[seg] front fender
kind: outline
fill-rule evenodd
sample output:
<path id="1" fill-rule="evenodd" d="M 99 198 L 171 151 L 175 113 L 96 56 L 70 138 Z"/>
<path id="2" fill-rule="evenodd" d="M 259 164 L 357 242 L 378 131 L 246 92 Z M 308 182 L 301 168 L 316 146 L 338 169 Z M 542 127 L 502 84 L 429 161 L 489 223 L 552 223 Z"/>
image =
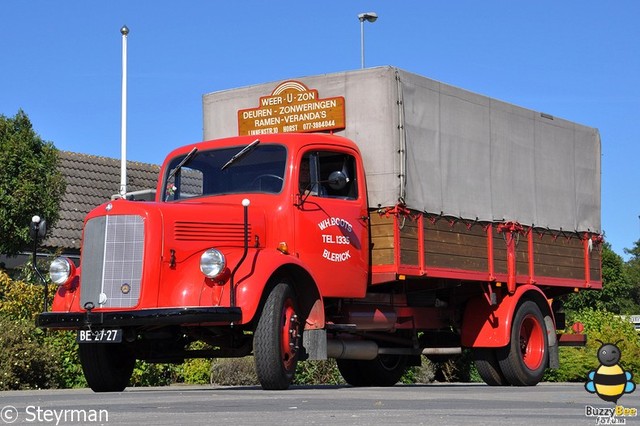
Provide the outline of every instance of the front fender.
<path id="1" fill-rule="evenodd" d="M 540 304 L 541 299 L 546 302 L 547 298 L 538 287 L 531 285 L 524 285 L 517 288 L 513 295 L 506 295 L 497 306 L 491 306 L 485 297 L 481 296 L 471 300 L 467 303 L 464 314 L 461 335 L 462 347 L 503 347 L 509 344 L 510 340 L 512 320 L 518 303 L 523 297 L 532 298 Z M 544 317 L 551 315 L 549 310 L 541 309 Z"/>
<path id="2" fill-rule="evenodd" d="M 322 307 L 322 297 L 318 292 L 315 283 L 317 282 L 312 272 L 295 256 L 282 253 L 276 250 L 260 250 L 251 258 L 247 259 L 236 275 L 236 305 L 242 309 L 242 323 L 246 324 L 251 322 L 259 311 L 261 302 L 266 291 L 270 290 L 269 286 L 275 276 L 287 274 L 294 279 L 304 276 L 313 287 L 313 291 L 307 287 L 303 288 L 302 283 L 292 283 L 301 303 L 306 305 L 308 300 L 310 304 L 307 309 L 314 318 L 316 328 L 324 326 L 324 311 Z M 251 264 L 247 265 L 250 260 Z"/>
<path id="3" fill-rule="evenodd" d="M 66 285 L 62 285 L 57 288 L 54 296 L 51 308 L 51 312 L 65 312 L 78 311 L 80 310 L 78 293 L 79 291 L 79 285 L 81 273 L 81 267 L 79 267 L 75 270 L 75 274 L 71 277 Z"/>

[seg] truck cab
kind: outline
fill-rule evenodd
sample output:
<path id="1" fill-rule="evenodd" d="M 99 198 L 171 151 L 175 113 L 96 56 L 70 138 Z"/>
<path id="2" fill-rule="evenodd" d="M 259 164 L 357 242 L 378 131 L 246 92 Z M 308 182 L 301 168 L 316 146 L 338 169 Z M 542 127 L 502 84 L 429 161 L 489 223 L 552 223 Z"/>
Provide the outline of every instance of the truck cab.
<path id="1" fill-rule="evenodd" d="M 369 257 L 368 213 L 364 172 L 357 146 L 343 137 L 313 134 L 279 134 L 260 137 L 237 137 L 193 144 L 176 149 L 167 156 L 160 173 L 154 202 L 115 200 L 97 207 L 85 219 L 81 265 L 76 271 L 68 260 L 56 260 L 69 272 L 56 278 L 60 284 L 51 312 L 40 314 L 38 324 L 43 327 L 79 330 L 80 357 L 89 385 L 95 390 L 113 391 L 126 387 L 135 358 L 161 362 L 178 362 L 189 356 L 242 356 L 254 353 L 262 383 L 269 388 L 288 386 L 301 351 L 303 329 L 321 329 L 325 327 L 324 299 L 364 297 L 368 285 Z M 189 353 L 187 346 L 198 339 L 215 348 L 207 352 Z M 273 363 L 280 364 L 274 375 Z M 120 365 L 111 371 L 109 365 Z"/>

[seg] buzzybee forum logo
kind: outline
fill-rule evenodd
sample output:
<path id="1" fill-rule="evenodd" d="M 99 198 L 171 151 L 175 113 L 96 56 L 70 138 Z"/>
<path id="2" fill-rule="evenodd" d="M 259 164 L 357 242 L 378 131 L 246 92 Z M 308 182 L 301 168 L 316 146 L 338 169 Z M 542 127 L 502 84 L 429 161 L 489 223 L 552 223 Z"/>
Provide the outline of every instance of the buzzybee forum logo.
<path id="1" fill-rule="evenodd" d="M 597 341 L 603 345 L 598 350 L 597 357 L 601 365 L 595 370 L 588 372 L 588 380 L 585 385 L 585 389 L 590 393 L 596 393 L 602 400 L 610 402 L 617 403 L 618 399 L 624 394 L 633 392 L 636 386 L 632 379 L 632 373 L 628 371 L 624 371 L 619 364 L 621 357 L 621 351 L 617 345 L 621 340 L 613 344 Z"/>
<path id="2" fill-rule="evenodd" d="M 585 384 L 585 388 L 587 392 L 597 395 L 602 400 L 616 404 L 614 408 L 609 407 L 601 408 L 590 406 L 585 406 L 585 415 L 589 417 L 596 417 L 596 424 L 625 424 L 625 417 L 637 417 L 637 408 L 628 408 L 618 404 L 618 400 L 625 394 L 635 392 L 636 384 L 632 380 L 633 376 L 631 372 L 624 370 L 619 364 L 622 355 L 620 349 L 617 345 L 621 340 L 615 343 L 607 343 L 597 340 L 601 345 L 597 353 L 597 357 L 600 364 L 597 369 L 593 370 L 588 373 L 588 380 Z"/>

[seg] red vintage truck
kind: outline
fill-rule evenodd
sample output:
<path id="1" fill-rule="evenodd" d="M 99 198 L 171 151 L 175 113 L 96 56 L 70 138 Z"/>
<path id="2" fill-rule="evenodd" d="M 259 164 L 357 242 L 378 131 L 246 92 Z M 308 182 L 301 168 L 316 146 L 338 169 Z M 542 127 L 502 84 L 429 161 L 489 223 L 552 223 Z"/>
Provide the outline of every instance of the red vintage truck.
<path id="1" fill-rule="evenodd" d="M 562 324 L 561 296 L 582 289 L 601 289 L 600 250 L 600 142 L 598 130 L 491 99 L 388 66 L 305 78 L 214 93 L 203 96 L 205 141 L 172 150 L 161 168 L 154 202 L 117 199 L 97 207 L 85 218 L 80 267 L 61 257 L 51 265 L 52 280 L 59 285 L 51 312 L 43 312 L 36 321 L 41 328 L 78 330 L 79 354 L 86 379 L 94 391 L 120 391 L 127 386 L 136 358 L 154 362 L 178 362 L 191 357 L 254 357 L 257 374 L 263 389 L 286 389 L 292 381 L 298 360 L 335 358 L 345 380 L 353 386 L 388 386 L 396 383 L 409 365 L 419 365 L 423 355 L 445 357 L 471 349 L 481 376 L 489 385 L 536 385 L 547 367 L 557 366 Z M 206 343 L 205 349 L 189 349 L 196 340 Z"/>

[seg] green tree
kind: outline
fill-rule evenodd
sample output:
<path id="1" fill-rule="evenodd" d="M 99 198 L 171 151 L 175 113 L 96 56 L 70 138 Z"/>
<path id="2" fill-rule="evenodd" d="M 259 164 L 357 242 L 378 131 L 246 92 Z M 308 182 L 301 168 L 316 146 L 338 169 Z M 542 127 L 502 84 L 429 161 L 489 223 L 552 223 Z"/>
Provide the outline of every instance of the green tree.
<path id="1" fill-rule="evenodd" d="M 0 253 L 13 256 L 27 247 L 29 242 L 29 225 L 34 214 L 45 218 L 49 227 L 56 223 L 59 213 L 59 205 L 65 189 L 65 181 L 58 168 L 59 160 L 58 151 L 51 142 L 44 141 L 34 130 L 28 116 L 21 110 L 13 117 L 0 116 L 0 185 Z"/>
<path id="2" fill-rule="evenodd" d="M 625 270 L 625 265 L 622 257 L 613 251 L 609 243 L 604 243 L 602 247 L 602 277 L 603 287 L 601 291 L 581 291 L 568 296 L 564 307 L 573 311 L 577 311 L 589 308 L 592 309 L 605 310 L 617 314 L 630 314 L 634 313 L 638 310 L 638 306 L 636 302 L 636 288 L 629 278 Z"/>
<path id="3" fill-rule="evenodd" d="M 629 260 L 625 264 L 625 269 L 632 286 L 634 286 L 634 295 L 636 304 L 640 306 L 640 239 L 634 243 L 634 247 L 631 249 L 624 248 L 625 253 L 631 256 Z M 633 313 L 640 313 L 640 309 Z"/>

